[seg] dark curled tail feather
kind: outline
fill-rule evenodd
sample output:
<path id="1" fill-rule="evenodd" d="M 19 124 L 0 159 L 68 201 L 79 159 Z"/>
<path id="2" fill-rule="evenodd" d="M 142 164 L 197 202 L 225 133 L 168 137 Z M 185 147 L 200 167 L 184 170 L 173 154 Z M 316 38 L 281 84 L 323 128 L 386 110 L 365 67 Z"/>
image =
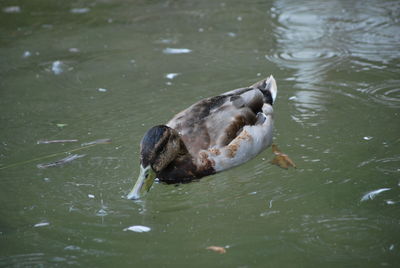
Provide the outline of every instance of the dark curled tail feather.
<path id="1" fill-rule="evenodd" d="M 274 102 L 276 97 L 277 91 L 277 90 L 274 78 L 271 76 L 258 82 L 252 85 L 251 87 L 256 88 L 257 88 L 263 93 L 264 97 L 264 102 L 270 104 L 271 106 Z"/>

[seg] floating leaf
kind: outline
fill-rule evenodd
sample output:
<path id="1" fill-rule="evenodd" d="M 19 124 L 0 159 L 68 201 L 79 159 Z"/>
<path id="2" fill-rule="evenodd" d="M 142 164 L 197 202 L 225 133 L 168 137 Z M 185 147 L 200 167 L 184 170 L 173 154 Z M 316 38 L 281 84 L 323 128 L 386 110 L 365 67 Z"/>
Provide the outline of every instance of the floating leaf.
<path id="1" fill-rule="evenodd" d="M 272 150 L 275 155 L 276 155 L 274 158 L 271 162 L 273 164 L 278 166 L 282 168 L 289 169 L 287 168 L 292 167 L 296 168 L 296 166 L 294 162 L 285 154 L 281 152 L 277 146 L 278 145 L 273 144 L 272 146 Z"/>
<path id="2" fill-rule="evenodd" d="M 222 254 L 226 253 L 226 249 L 224 247 L 214 246 L 210 246 L 205 249 L 209 250 Z"/>

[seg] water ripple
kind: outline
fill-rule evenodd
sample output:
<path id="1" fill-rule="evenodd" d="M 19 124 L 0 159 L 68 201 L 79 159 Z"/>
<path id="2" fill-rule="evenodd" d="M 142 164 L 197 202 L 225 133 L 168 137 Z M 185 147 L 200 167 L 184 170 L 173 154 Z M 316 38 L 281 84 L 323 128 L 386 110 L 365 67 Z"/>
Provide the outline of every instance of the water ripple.
<path id="1" fill-rule="evenodd" d="M 47 261 L 44 253 L 30 253 L 26 254 L 20 254 L 3 257 L 0 258 L 0 265 L 6 267 L 6 266 L 23 267 L 41 266 L 48 262 Z"/>
<path id="2" fill-rule="evenodd" d="M 378 1 L 372 1 L 368 4 L 358 1 L 351 5 L 340 1 L 331 1 L 322 5 L 318 4 L 314 1 L 308 1 L 301 5 L 297 5 L 291 1 L 277 1 L 273 10 L 278 19 L 275 33 L 280 51 L 273 58 L 281 59 L 283 66 L 293 61 L 309 61 L 325 59 L 330 59 L 334 56 L 347 56 L 356 57 L 360 60 L 378 61 L 384 64 L 399 57 L 400 28 L 398 21 L 400 6 L 399 2 L 385 3 Z M 324 51 L 316 51 L 314 47 L 329 48 Z M 330 47 L 334 47 L 336 51 L 329 51 Z"/>
<path id="3" fill-rule="evenodd" d="M 385 81 L 385 84 L 373 85 L 365 85 L 364 87 L 360 87 L 356 89 L 357 91 L 367 95 L 371 99 L 376 102 L 382 104 L 395 108 L 400 108 L 400 90 L 399 81 L 395 80 Z"/>
<path id="4" fill-rule="evenodd" d="M 288 61 L 303 62 L 312 61 L 320 61 L 333 58 L 338 54 L 333 51 L 325 50 L 323 50 L 319 51 L 315 49 L 304 49 L 306 50 L 289 52 L 284 52 L 280 54 L 280 58 L 281 58 Z"/>
<path id="5" fill-rule="evenodd" d="M 360 246 L 353 246 L 351 249 L 352 252 L 351 257 L 361 257 L 366 253 L 363 249 L 363 245 L 368 244 L 371 254 L 377 254 L 381 248 L 387 248 L 391 241 L 383 240 L 380 234 L 383 228 L 378 219 L 372 219 L 368 217 L 364 217 L 359 215 L 345 215 L 338 217 L 332 217 L 327 215 L 319 216 L 303 215 L 298 226 L 286 231 L 290 233 L 297 232 L 302 233 L 302 239 L 299 243 L 299 247 L 304 248 L 305 246 L 312 247 L 315 253 L 325 255 L 327 251 L 332 253 L 328 260 L 342 259 L 348 257 L 344 254 L 349 251 L 349 242 L 356 242 Z M 364 239 L 368 236 L 368 240 Z"/>
<path id="6" fill-rule="evenodd" d="M 400 40 L 400 2 L 371 0 L 366 3 L 362 1 L 330 1 L 322 4 L 318 1 L 311 0 L 305 1 L 300 5 L 294 0 L 279 0 L 274 2 L 271 12 L 275 25 L 273 33 L 277 43 L 276 48 L 270 51 L 266 56 L 268 60 L 274 62 L 280 67 L 294 70 L 293 79 L 298 87 L 306 91 L 306 95 L 311 95 L 318 98 L 318 91 L 324 91 L 329 84 L 327 78 L 338 75 L 335 73 L 362 72 L 368 72 L 368 76 L 378 76 L 378 83 L 366 83 L 361 87 L 348 87 L 344 95 L 352 97 L 356 96 L 367 101 L 371 99 L 377 103 L 396 108 L 400 107 L 400 95 L 399 80 L 392 79 L 399 76 Z M 317 101 L 314 107 L 306 106 L 313 111 L 317 111 L 322 108 Z M 391 80 L 384 77 L 382 72 L 394 74 Z"/>

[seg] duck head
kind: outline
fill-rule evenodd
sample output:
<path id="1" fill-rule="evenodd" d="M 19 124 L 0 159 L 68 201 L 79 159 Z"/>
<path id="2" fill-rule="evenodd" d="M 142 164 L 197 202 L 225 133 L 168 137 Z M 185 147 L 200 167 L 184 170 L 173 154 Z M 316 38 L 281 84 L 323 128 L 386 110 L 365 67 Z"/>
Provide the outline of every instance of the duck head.
<path id="1" fill-rule="evenodd" d="M 153 127 L 147 131 L 141 141 L 140 148 L 140 174 L 131 192 L 127 196 L 128 199 L 138 199 L 149 191 L 158 173 L 170 164 L 178 155 L 181 149 L 181 140 L 177 131 L 165 125 L 159 125 Z"/>

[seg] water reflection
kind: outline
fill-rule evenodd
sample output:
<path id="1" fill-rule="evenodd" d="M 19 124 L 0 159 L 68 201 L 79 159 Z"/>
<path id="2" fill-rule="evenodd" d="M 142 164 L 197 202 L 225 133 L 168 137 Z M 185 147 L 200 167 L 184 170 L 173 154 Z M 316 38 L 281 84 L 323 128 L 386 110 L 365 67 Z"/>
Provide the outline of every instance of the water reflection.
<path id="1" fill-rule="evenodd" d="M 382 240 L 380 234 L 383 225 L 388 224 L 388 219 L 382 219 L 383 224 L 376 221 L 372 221 L 366 217 L 361 217 L 357 215 L 344 215 L 341 217 L 333 217 L 327 215 L 316 217 L 309 215 L 304 215 L 301 220 L 300 224 L 288 232 L 298 232 L 302 233 L 303 238 L 298 247 L 309 246 L 317 254 L 323 256 L 323 261 L 331 261 L 346 260 L 350 261 L 353 258 L 367 258 L 378 255 L 383 251 L 389 251 L 393 244 L 390 240 Z M 370 240 L 367 245 L 369 249 L 367 256 L 365 253 L 363 236 L 370 236 Z M 356 235 L 348 235 L 350 234 L 358 234 Z M 349 245 L 351 242 L 352 246 Z"/>
<path id="2" fill-rule="evenodd" d="M 399 80 L 394 79 L 384 80 L 384 83 L 378 84 L 375 83 L 373 84 L 360 83 L 355 89 L 357 92 L 361 93 L 361 96 L 365 96 L 364 98 L 373 100 L 374 102 L 379 104 L 386 105 L 393 108 L 400 108 L 400 89 Z"/>
<path id="3" fill-rule="evenodd" d="M 362 72 L 371 72 L 374 76 L 379 75 L 379 70 L 390 70 L 393 74 L 392 80 L 380 79 L 379 83 L 368 83 L 361 89 L 355 84 L 347 82 L 347 87 L 341 92 L 345 95 L 356 96 L 362 99 L 372 99 L 378 103 L 394 107 L 399 107 L 400 97 L 398 64 L 394 64 L 400 58 L 400 27 L 399 23 L 400 11 L 400 1 L 329 1 L 322 4 L 318 1 L 302 1 L 301 5 L 298 1 L 287 0 L 277 0 L 270 11 L 275 23 L 276 50 L 271 51 L 266 57 L 283 68 L 294 69 L 294 78 L 300 91 L 296 92 L 295 102 L 299 112 L 296 118 L 303 117 L 304 111 L 309 115 L 316 111 L 322 110 L 324 105 L 323 95 L 333 84 L 328 84 L 331 77 L 335 78 L 336 86 L 340 86 L 338 75 L 349 70 L 357 73 Z M 358 92 L 363 92 L 359 96 Z"/>
<path id="4" fill-rule="evenodd" d="M 385 251 L 398 256 L 398 243 L 394 235 L 398 229 L 399 179 L 400 165 L 398 127 L 400 54 L 399 1 L 319 1 L 271 0 L 267 1 L 228 1 L 223 5 L 214 1 L 176 1 L 167 5 L 153 1 L 104 1 L 75 5 L 61 3 L 49 8 L 46 1 L 9 9 L 5 6 L 0 8 L 5 31 L 1 51 L 4 61 L 0 68 L 2 76 L 1 117 L 3 124 L 0 158 L 3 165 L 72 149 L 68 144 L 51 147 L 35 144 L 39 140 L 78 139 L 84 141 L 107 137 L 114 140 L 113 145 L 95 147 L 84 152 L 87 156 L 62 167 L 37 169 L 35 163 L 1 171 L 2 204 L 0 230 L 1 249 L 0 266 L 28 266 L 77 264 L 83 266 L 105 266 L 104 262 L 112 259 L 107 266 L 163 266 L 186 267 L 195 263 L 200 267 L 212 266 L 216 261 L 227 267 L 257 267 L 261 263 L 273 267 L 293 267 L 293 261 L 304 267 L 318 267 L 328 259 L 337 261 L 337 266 L 362 266 L 383 263 L 396 264 L 397 260 L 387 260 Z M 145 201 L 132 202 L 124 198 L 137 176 L 139 142 L 144 132 L 152 125 L 165 122 L 173 115 L 197 100 L 235 86 L 250 84 L 255 76 L 262 76 L 266 71 L 276 74 L 280 91 L 277 105 L 276 140 L 299 166 L 296 170 L 281 170 L 268 164 L 272 157 L 270 150 L 242 166 L 190 184 L 178 185 L 156 184 Z M 213 244 L 232 245 L 227 255 L 215 260 L 204 248 Z M 139 234 L 122 230 L 137 225 L 151 227 L 151 232 Z M 389 188 L 365 202 L 361 200 L 366 193 Z M 49 40 L 62 40 L 49 46 Z"/>

